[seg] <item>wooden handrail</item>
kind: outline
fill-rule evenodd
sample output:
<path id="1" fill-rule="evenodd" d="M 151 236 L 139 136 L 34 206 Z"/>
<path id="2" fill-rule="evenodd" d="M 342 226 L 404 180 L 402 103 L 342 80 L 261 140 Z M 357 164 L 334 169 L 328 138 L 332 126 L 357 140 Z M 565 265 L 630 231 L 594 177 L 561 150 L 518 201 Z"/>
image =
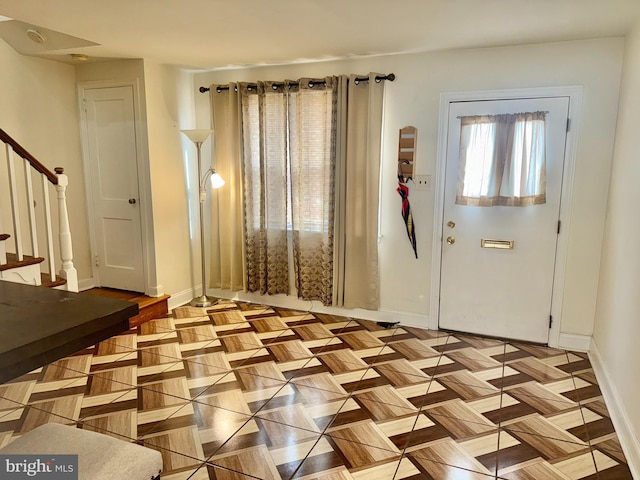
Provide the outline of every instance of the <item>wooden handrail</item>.
<path id="1" fill-rule="evenodd" d="M 52 184 L 57 185 L 58 183 L 58 179 L 57 175 L 49 170 L 18 143 L 3 130 L 0 128 L 0 139 L 5 143 L 10 145 L 15 153 L 24 159 L 27 160 L 34 169 L 45 176 Z"/>

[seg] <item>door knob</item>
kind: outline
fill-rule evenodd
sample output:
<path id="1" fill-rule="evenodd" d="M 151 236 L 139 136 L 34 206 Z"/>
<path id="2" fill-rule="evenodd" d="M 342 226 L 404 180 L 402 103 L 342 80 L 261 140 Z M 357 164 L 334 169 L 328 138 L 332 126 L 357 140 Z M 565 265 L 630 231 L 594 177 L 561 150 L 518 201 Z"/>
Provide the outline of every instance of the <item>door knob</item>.
<path id="1" fill-rule="evenodd" d="M 451 236 L 448 236 L 446 240 L 447 244 L 451 245 L 455 243 L 455 237 Z"/>
<path id="2" fill-rule="evenodd" d="M 456 225 L 454 221 L 448 221 L 447 224 L 448 227 L 453 229 L 455 226 Z"/>
<path id="3" fill-rule="evenodd" d="M 136 199 L 134 198 L 130 198 L 128 201 L 128 203 L 133 205 L 134 204 L 136 203 Z"/>

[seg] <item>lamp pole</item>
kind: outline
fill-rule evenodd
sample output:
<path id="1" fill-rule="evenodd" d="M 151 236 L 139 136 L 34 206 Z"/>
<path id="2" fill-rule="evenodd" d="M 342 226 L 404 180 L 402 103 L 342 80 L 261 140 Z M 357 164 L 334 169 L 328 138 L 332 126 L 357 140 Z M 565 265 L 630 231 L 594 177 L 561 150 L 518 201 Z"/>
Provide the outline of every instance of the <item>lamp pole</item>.
<path id="1" fill-rule="evenodd" d="M 199 206 L 201 261 L 202 289 L 202 295 L 196 297 L 191 300 L 190 305 L 196 307 L 206 308 L 215 304 L 219 300 L 206 296 L 206 266 L 205 243 L 204 220 L 204 204 L 206 200 L 206 184 L 208 179 L 211 178 L 213 188 L 218 188 L 222 186 L 224 182 L 211 166 L 203 176 L 201 162 L 201 148 L 203 144 L 213 131 L 211 130 L 182 130 L 194 143 L 197 150 L 197 168 L 199 191 Z"/>

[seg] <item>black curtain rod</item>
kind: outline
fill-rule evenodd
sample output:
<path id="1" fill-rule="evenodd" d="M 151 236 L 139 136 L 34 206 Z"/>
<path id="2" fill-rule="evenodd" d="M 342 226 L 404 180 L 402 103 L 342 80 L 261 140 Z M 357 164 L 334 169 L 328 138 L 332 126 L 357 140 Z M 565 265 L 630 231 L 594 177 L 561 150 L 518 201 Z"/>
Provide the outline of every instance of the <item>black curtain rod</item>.
<path id="1" fill-rule="evenodd" d="M 395 81 L 395 73 L 391 73 L 383 76 L 376 76 L 374 81 L 379 82 L 383 80 Z M 321 85 L 326 82 L 322 81 L 310 81 L 308 86 L 312 87 L 316 85 Z M 357 85 L 357 83 L 363 81 L 369 81 L 369 77 L 356 77 L 355 81 Z M 229 90 L 229 86 L 219 86 L 215 89 L 218 93 L 225 90 Z M 210 91 L 210 88 L 202 86 L 198 88 L 200 93 L 205 93 Z M 283 83 L 275 83 L 272 85 L 276 88 L 285 84 Z M 296 86 L 300 84 L 295 82 L 291 82 L 290 85 Z M 249 84 L 250 87 L 256 87 L 256 84 Z"/>

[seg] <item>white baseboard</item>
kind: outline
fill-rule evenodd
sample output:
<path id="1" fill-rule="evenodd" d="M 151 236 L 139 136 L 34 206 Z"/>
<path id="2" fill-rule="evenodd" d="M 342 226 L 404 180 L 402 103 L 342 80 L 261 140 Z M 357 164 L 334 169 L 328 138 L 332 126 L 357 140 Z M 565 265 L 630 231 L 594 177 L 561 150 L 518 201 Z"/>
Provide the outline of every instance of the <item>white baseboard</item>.
<path id="1" fill-rule="evenodd" d="M 384 310 L 374 311 L 362 309 L 349 309 L 333 307 L 327 307 L 318 302 L 313 302 L 313 306 L 309 311 L 320 313 L 325 313 L 349 317 L 369 320 L 377 322 L 400 322 L 401 325 L 413 327 L 428 328 L 428 322 L 429 316 L 405 312 L 400 312 L 388 310 Z"/>
<path id="2" fill-rule="evenodd" d="M 558 347 L 563 349 L 575 351 L 585 352 L 589 352 L 591 346 L 592 340 L 592 336 L 560 333 L 558 341 Z"/>
<path id="3" fill-rule="evenodd" d="M 207 294 L 216 297 L 256 303 L 265 303 L 272 306 L 319 313 L 323 313 L 369 320 L 379 322 L 399 322 L 403 325 L 424 328 L 428 328 L 428 315 L 393 311 L 386 310 L 376 311 L 361 309 L 349 309 L 323 306 L 319 301 L 307 301 L 285 295 L 263 295 L 255 293 L 243 292 L 234 292 L 227 290 L 213 289 L 209 289 Z"/>
<path id="4" fill-rule="evenodd" d="M 88 290 L 95 287 L 94 279 L 91 276 L 91 278 L 79 280 L 78 283 L 78 288 L 80 292 Z"/>
<path id="5" fill-rule="evenodd" d="M 262 303 L 277 307 L 308 311 L 383 322 L 399 322 L 403 325 L 422 328 L 427 328 L 429 315 L 385 310 L 375 311 L 360 309 L 349 309 L 325 306 L 316 301 L 307 301 L 286 295 L 263 295 L 256 293 L 242 292 L 217 289 L 207 289 L 207 295 L 219 298 L 262 304 Z M 171 295 L 168 301 L 169 310 L 189 303 L 200 290 L 200 284 L 193 287 Z"/>
<path id="6" fill-rule="evenodd" d="M 195 296 L 195 291 L 199 291 L 199 289 L 195 289 L 189 288 L 177 293 L 171 295 L 167 302 L 169 311 L 173 310 L 173 309 L 184 305 L 190 302 Z"/>
<path id="7" fill-rule="evenodd" d="M 595 340 L 591 341 L 591 348 L 589 352 L 589 357 L 599 385 L 606 403 L 613 424 L 629 466 L 633 478 L 640 479 L 640 442 L 627 413 L 625 406 L 621 400 L 616 386 L 609 379 L 611 378 L 608 370 L 601 355 Z"/>
<path id="8" fill-rule="evenodd" d="M 147 289 L 146 295 L 150 297 L 159 297 L 163 295 L 164 293 L 164 287 L 161 285 L 158 285 L 154 286 L 149 286 Z"/>

